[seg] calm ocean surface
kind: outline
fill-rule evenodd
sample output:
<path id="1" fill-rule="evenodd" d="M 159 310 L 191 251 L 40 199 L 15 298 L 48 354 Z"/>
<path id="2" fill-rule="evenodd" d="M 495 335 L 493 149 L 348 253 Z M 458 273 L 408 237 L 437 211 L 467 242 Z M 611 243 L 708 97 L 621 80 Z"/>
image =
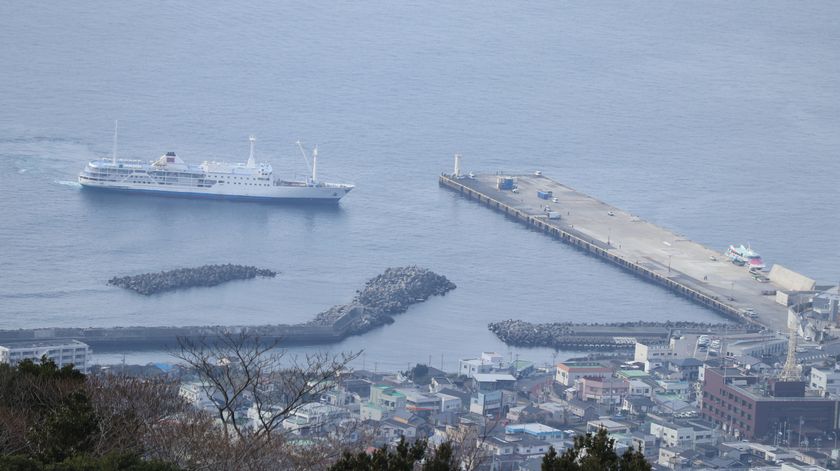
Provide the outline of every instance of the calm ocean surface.
<path id="1" fill-rule="evenodd" d="M 840 2 L 529 2 L 524 6 L 500 2 L 2 2 L 0 17 L 0 327 L 274 323 L 303 321 L 329 306 L 349 300 L 365 280 L 391 265 L 418 264 L 446 275 L 459 286 L 454 292 L 411 309 L 393 324 L 332 347 L 337 350 L 364 349 L 367 368 L 394 369 L 419 360 L 454 369 L 456 359 L 490 349 L 542 362 L 551 360 L 550 350 L 509 350 L 485 329 L 490 320 L 716 320 L 718 316 L 437 188 L 437 177 L 461 151 L 466 171 L 537 171 L 715 248 L 748 241 L 771 263 L 780 263 L 825 282 L 840 280 Z M 246 160 L 250 132 L 258 136 L 258 154 L 284 176 L 306 172 L 294 141 L 320 145 L 322 176 L 358 185 L 338 208 L 326 209 L 88 194 L 73 183 L 86 161 L 110 154 L 113 119 L 120 119 L 120 156 L 151 159 L 170 149 L 194 164 L 205 159 Z M 250 281 L 147 298 L 104 285 L 110 276 L 225 262 L 259 265 L 283 272 L 277 279 Z M 128 354 L 136 362 L 165 354 Z"/>

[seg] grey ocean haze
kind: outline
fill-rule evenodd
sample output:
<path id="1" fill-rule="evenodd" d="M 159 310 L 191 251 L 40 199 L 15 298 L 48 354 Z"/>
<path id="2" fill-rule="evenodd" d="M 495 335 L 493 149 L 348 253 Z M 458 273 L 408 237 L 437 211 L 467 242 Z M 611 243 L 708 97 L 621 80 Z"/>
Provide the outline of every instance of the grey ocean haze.
<path id="1" fill-rule="evenodd" d="M 533 321 L 718 320 L 717 315 L 437 188 L 436 175 L 451 168 L 453 152 L 462 152 L 466 171 L 537 171 L 722 251 L 730 243 L 750 243 L 771 263 L 779 263 L 826 282 L 840 279 L 840 3 L 831 1 L 577 2 L 107 2 L 4 2 L 0 4 L 0 293 L 0 327 L 289 323 L 305 320 L 331 305 L 348 301 L 363 282 L 389 266 L 417 264 L 444 274 L 459 286 L 454 292 L 410 309 L 393 324 L 332 347 L 341 350 L 366 348 L 366 366 L 393 369 L 430 358 L 454 369 L 456 358 L 491 350 L 514 354 L 485 329 L 489 321 L 511 318 Z M 358 185 L 335 209 L 88 194 L 72 182 L 88 160 L 110 154 L 113 119 L 120 119 L 120 156 L 150 160 L 171 149 L 193 164 L 206 159 L 246 160 L 249 134 L 257 134 L 258 157 L 271 162 L 279 176 L 306 172 L 293 142 L 318 143 L 322 176 Z M 280 276 L 145 298 L 104 284 L 110 276 L 226 262 L 256 265 L 282 271 Z M 520 357 L 550 361 L 548 350 L 518 351 Z"/>

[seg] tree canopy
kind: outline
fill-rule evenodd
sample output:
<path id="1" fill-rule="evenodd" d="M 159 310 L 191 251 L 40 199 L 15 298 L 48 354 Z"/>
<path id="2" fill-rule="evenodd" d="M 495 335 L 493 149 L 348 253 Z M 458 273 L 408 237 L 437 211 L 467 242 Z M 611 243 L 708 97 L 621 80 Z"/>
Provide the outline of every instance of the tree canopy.
<path id="1" fill-rule="evenodd" d="M 541 467 L 542 471 L 651 471 L 651 466 L 645 459 L 643 454 L 630 448 L 620 456 L 614 451 L 615 440 L 610 438 L 606 430 L 602 428 L 595 434 L 589 433 L 575 437 L 573 447 L 569 448 L 559 455 L 554 448 L 550 447 L 549 452 L 544 456 Z"/>
<path id="2" fill-rule="evenodd" d="M 0 469 L 15 471 L 68 471 L 95 470 L 166 471 L 180 469 L 176 466 L 142 459 L 136 449 L 129 448 L 115 452 L 106 451 L 101 442 L 111 440 L 115 436 L 105 433 L 104 426 L 115 419 L 110 415 L 103 417 L 96 409 L 91 397 L 85 375 L 69 365 L 59 368 L 53 360 L 42 357 L 39 363 L 26 359 L 16 366 L 0 365 Z"/>
<path id="3" fill-rule="evenodd" d="M 383 446 L 370 453 L 363 451 L 355 453 L 345 452 L 339 460 L 328 469 L 332 471 L 412 471 L 416 469 L 423 471 L 460 471 L 454 451 L 452 442 L 447 441 L 435 448 L 430 448 L 425 440 L 417 440 L 411 445 L 402 436 L 399 443 L 392 448 Z"/>

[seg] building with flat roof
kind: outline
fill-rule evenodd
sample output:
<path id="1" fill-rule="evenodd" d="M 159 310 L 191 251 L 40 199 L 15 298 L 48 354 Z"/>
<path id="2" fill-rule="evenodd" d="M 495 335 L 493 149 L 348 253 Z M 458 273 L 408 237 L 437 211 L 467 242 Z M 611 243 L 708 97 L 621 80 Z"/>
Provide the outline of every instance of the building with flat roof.
<path id="1" fill-rule="evenodd" d="M 483 352 L 479 358 L 463 359 L 459 360 L 459 374 L 463 376 L 472 377 L 477 374 L 486 373 L 490 373 L 505 368 L 503 355 L 493 352 Z"/>
<path id="2" fill-rule="evenodd" d="M 383 385 L 376 385 L 371 387 L 370 392 L 371 393 L 369 401 L 361 405 L 360 409 L 360 413 L 362 420 L 369 420 L 380 421 L 391 417 L 397 410 L 406 408 L 406 396 L 391 386 Z"/>
<path id="3" fill-rule="evenodd" d="M 343 419 L 349 418 L 350 414 L 349 411 L 343 408 L 326 404 L 312 402 L 304 404 L 299 407 L 287 418 L 282 423 L 282 428 L 298 434 L 312 434 L 317 433 Z"/>
<path id="4" fill-rule="evenodd" d="M 405 409 L 416 414 L 427 415 L 440 411 L 441 401 L 439 396 L 417 390 L 407 389 L 401 389 L 399 390 L 405 397 Z"/>
<path id="5" fill-rule="evenodd" d="M 597 432 L 601 429 L 605 429 L 610 434 L 630 434 L 631 426 L 623 422 L 615 421 L 605 417 L 602 418 L 591 420 L 587 422 L 586 430 L 588 433 Z"/>
<path id="6" fill-rule="evenodd" d="M 784 354 L 787 350 L 788 343 L 787 338 L 779 334 L 768 332 L 762 332 L 760 333 L 751 333 L 729 334 L 723 337 L 722 343 L 725 350 L 725 355 L 729 357 L 736 357 L 747 356 L 760 357 L 764 355 L 779 355 Z"/>
<path id="7" fill-rule="evenodd" d="M 510 435 L 515 435 L 522 434 L 527 435 L 544 440 L 554 440 L 563 438 L 563 433 L 561 430 L 538 423 L 527 423 L 525 424 L 519 424 L 507 425 L 505 428 L 505 434 Z"/>
<path id="8" fill-rule="evenodd" d="M 498 390 L 490 392 L 477 392 L 471 397 L 470 406 L 470 412 L 482 415 L 494 414 L 498 415 L 502 412 L 504 405 L 504 396 L 502 390 Z"/>
<path id="9" fill-rule="evenodd" d="M 613 369 L 596 362 L 563 362 L 556 365 L 555 381 L 566 386 L 572 386 L 578 380 L 584 377 L 606 377 L 612 375 Z"/>
<path id="10" fill-rule="evenodd" d="M 840 372 L 829 368 L 825 369 L 814 368 L 811 369 L 810 380 L 810 387 L 818 392 L 822 395 L 828 394 L 833 395 L 838 395 L 840 392 Z"/>
<path id="11" fill-rule="evenodd" d="M 629 381 L 624 378 L 610 377 L 605 378 L 599 377 L 585 377 L 580 380 L 579 399 L 586 401 L 591 400 L 601 403 L 621 404 L 623 398 L 629 394 Z"/>
<path id="12" fill-rule="evenodd" d="M 661 363 L 667 360 L 678 358 L 684 358 L 693 356 L 697 343 L 698 335 L 691 334 L 678 337 L 672 338 L 667 342 L 636 342 L 634 352 L 634 361 L 637 363 L 645 363 L 647 370 L 650 363 L 656 364 Z"/>
<path id="13" fill-rule="evenodd" d="M 626 378 L 630 380 L 648 378 L 652 375 L 649 373 L 641 369 L 620 369 L 616 371 L 616 375 L 622 377 Z"/>
<path id="14" fill-rule="evenodd" d="M 653 421 L 650 425 L 650 434 L 660 440 L 662 445 L 673 448 L 682 446 L 692 448 L 696 445 L 703 444 L 715 444 L 719 438 L 719 435 L 714 424 L 704 422 L 699 421 L 689 421 L 676 423 L 672 422 L 663 422 Z"/>
<path id="15" fill-rule="evenodd" d="M 510 374 L 492 373 L 478 373 L 473 376 L 479 391 L 494 391 L 500 389 L 512 388 L 516 382 L 516 378 Z"/>
<path id="16" fill-rule="evenodd" d="M 71 365 L 83 373 L 88 373 L 92 352 L 88 345 L 75 339 L 67 341 L 39 341 L 11 342 L 0 345 L 0 363 L 6 363 L 12 365 L 16 365 L 25 359 L 29 359 L 37 362 L 44 356 L 52 360 L 60 367 Z"/>
<path id="17" fill-rule="evenodd" d="M 718 425 L 725 431 L 747 439 L 763 439 L 774 433 L 781 427 L 798 427 L 800 423 L 807 424 L 808 429 L 813 430 L 821 434 L 837 430 L 840 426 L 840 401 L 832 398 L 805 395 L 806 382 L 760 381 L 758 377 L 745 375 L 737 370 L 705 367 L 701 403 L 701 417 Z"/>

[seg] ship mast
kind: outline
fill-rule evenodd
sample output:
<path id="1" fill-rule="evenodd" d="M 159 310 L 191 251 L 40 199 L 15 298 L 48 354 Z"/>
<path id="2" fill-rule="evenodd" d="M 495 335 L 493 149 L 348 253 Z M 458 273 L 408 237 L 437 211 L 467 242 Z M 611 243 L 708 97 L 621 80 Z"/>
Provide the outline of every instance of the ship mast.
<path id="1" fill-rule="evenodd" d="M 316 145 L 313 150 L 312 155 L 312 181 L 313 185 L 317 185 L 317 156 L 318 152 L 317 145 Z"/>
<path id="2" fill-rule="evenodd" d="M 117 156 L 118 138 L 118 120 L 115 120 L 115 125 L 113 142 L 112 153 L 112 161 L 113 165 L 116 165 Z"/>
<path id="3" fill-rule="evenodd" d="M 313 173 L 313 178 L 314 176 L 314 170 L 312 165 L 311 165 L 304 149 L 301 142 L 298 140 L 296 143 L 299 148 L 300 151 L 304 161 L 306 164 L 308 169 Z"/>
<path id="4" fill-rule="evenodd" d="M 256 139 L 254 135 L 249 135 L 250 147 L 250 152 L 248 160 L 246 166 L 248 168 L 256 168 L 255 155 L 255 143 Z"/>

